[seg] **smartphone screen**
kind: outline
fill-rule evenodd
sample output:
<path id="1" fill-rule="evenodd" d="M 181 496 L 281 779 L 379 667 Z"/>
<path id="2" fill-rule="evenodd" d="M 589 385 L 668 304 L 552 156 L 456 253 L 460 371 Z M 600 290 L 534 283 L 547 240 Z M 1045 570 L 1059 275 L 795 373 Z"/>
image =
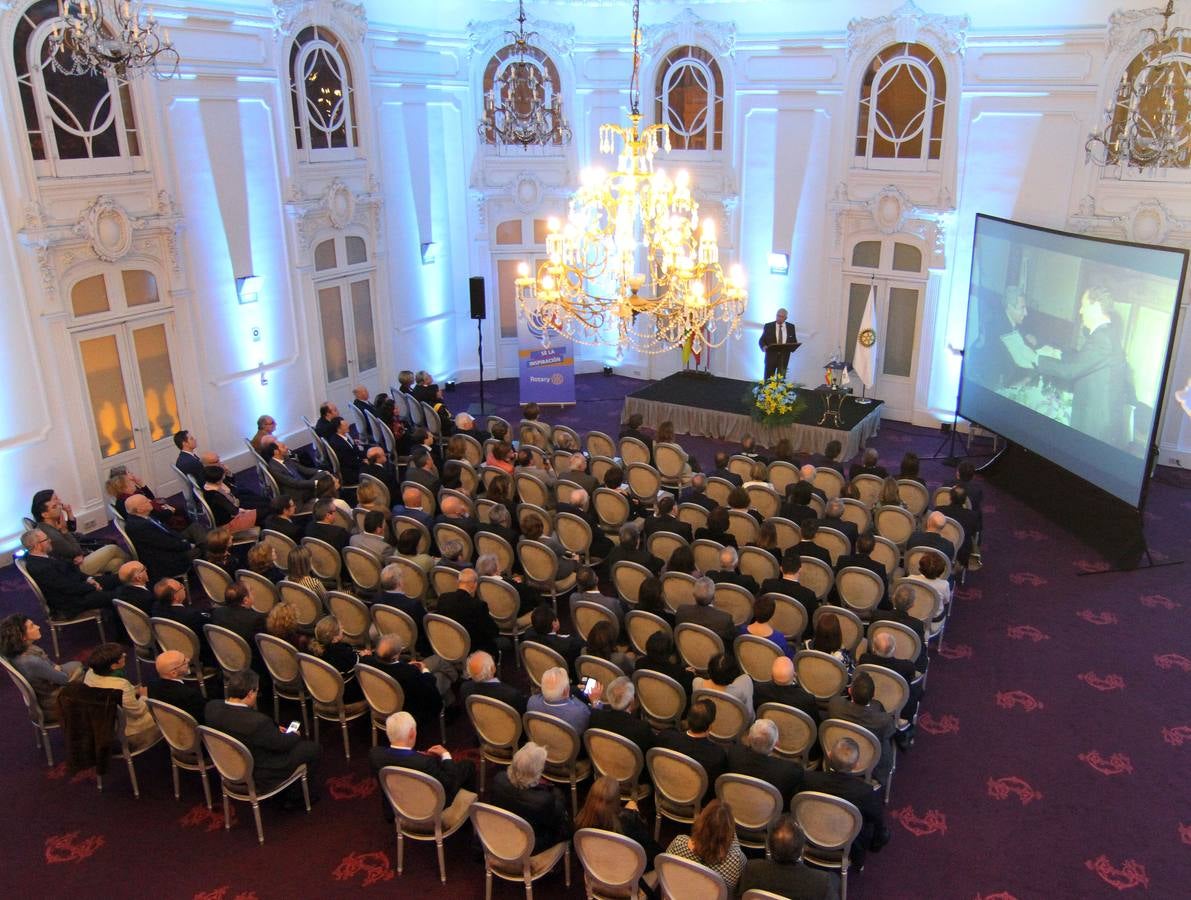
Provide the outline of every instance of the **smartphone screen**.
<path id="1" fill-rule="evenodd" d="M 297 733 L 300 728 L 300 722 L 296 720 L 291 722 L 286 729 L 287 734 L 293 733 Z"/>
<path id="2" fill-rule="evenodd" d="M 579 686 L 579 690 L 585 694 L 590 695 L 595 688 L 597 682 L 594 677 L 587 677 L 580 680 Z"/>

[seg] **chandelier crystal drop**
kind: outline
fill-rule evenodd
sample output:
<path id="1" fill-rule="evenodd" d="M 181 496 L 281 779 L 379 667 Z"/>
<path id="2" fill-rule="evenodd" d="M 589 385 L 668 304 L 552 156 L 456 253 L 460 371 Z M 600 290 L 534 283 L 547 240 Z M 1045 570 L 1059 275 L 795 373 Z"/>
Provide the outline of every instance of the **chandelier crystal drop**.
<path id="1" fill-rule="evenodd" d="M 526 17 L 523 0 L 519 0 L 518 30 L 507 32 L 512 41 L 514 59 L 495 77 L 493 88 L 484 95 L 484 113 L 478 127 L 481 138 L 491 143 L 522 146 L 525 150 L 534 145 L 568 144 L 573 134 L 563 115 L 560 97 L 552 89 L 539 66 L 533 59 L 535 52 L 530 44 L 537 32 L 525 32 Z M 553 93 L 547 103 L 547 92 Z"/>
<path id="2" fill-rule="evenodd" d="M 548 346 L 553 335 L 582 344 L 614 346 L 619 353 L 627 348 L 648 354 L 663 353 L 689 343 L 694 354 L 722 344 L 739 329 L 747 302 L 744 276 L 738 264 L 725 273 L 720 261 L 715 221 L 700 217 L 688 174 L 681 170 L 673 178 L 653 164 L 659 151 L 670 151 L 669 129 L 662 123 L 642 128 L 639 104 L 640 51 L 639 0 L 633 10 L 633 70 L 630 86 L 630 126 L 603 124 L 600 129 L 600 152 L 609 154 L 618 148 L 616 171 L 584 170 L 565 222 L 549 220 L 545 259 L 533 274 L 527 263 L 520 263 L 516 284 L 519 309 L 531 329 Z"/>
<path id="3" fill-rule="evenodd" d="M 114 76 L 122 80 L 130 80 L 147 72 L 160 79 L 169 78 L 177 73 L 180 58 L 171 41 L 168 29 L 161 26 L 150 8 L 146 14 L 141 3 L 128 0 L 114 0 L 106 10 L 101 0 L 59 0 L 59 19 L 52 25 L 47 47 L 50 63 L 54 71 L 71 76 L 91 75 Z"/>
<path id="4" fill-rule="evenodd" d="M 1185 168 L 1191 166 L 1191 31 L 1183 27 L 1169 28 L 1174 11 L 1174 0 L 1167 0 L 1161 30 L 1147 28 L 1141 33 L 1149 42 L 1123 73 L 1113 101 L 1106 112 L 1101 132 L 1090 134 L 1085 146 L 1086 158 L 1100 166 L 1126 165 L 1140 169 Z"/>

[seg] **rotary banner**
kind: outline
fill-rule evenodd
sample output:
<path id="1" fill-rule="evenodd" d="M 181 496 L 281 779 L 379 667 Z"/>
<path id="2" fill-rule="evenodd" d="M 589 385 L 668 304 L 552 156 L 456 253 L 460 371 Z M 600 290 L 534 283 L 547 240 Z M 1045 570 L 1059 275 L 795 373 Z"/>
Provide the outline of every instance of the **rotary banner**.
<path id="1" fill-rule="evenodd" d="M 540 404 L 562 405 L 575 403 L 575 386 L 573 348 L 565 343 L 547 348 L 523 348 L 519 351 L 520 403 L 536 402 Z"/>
<path id="2" fill-rule="evenodd" d="M 858 379 L 867 387 L 872 387 L 875 378 L 877 347 L 876 287 L 872 284 L 858 332 L 853 354 L 852 365 Z"/>

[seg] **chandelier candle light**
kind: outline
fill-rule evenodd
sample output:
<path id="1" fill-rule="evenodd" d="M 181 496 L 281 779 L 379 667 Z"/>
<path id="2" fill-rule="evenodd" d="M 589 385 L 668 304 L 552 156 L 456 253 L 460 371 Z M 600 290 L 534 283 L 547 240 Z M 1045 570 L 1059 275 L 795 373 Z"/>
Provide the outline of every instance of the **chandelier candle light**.
<path id="1" fill-rule="evenodd" d="M 642 128 L 639 104 L 639 0 L 634 3 L 633 70 L 630 85 L 630 126 L 601 125 L 600 151 L 609 154 L 621 142 L 616 170 L 609 175 L 598 169 L 584 170 L 565 223 L 550 218 L 546 242 L 547 258 L 533 275 L 527 263 L 520 263 L 516 284 L 519 309 L 532 328 L 540 330 L 548 347 L 553 332 L 566 340 L 654 354 L 678 348 L 690 338 L 693 354 L 722 344 L 739 329 L 747 301 L 744 275 L 738 265 L 725 274 L 721 265 L 714 220 L 700 218 L 687 172 L 681 170 L 672 178 L 653 164 L 659 150 L 670 151 L 669 128 L 663 123 Z"/>
<path id="2" fill-rule="evenodd" d="M 119 0 L 111 3 L 111 11 L 106 15 L 101 0 L 59 0 L 59 19 L 53 24 L 48 42 L 50 64 L 56 72 L 72 76 L 91 75 L 114 76 L 127 81 L 147 72 L 160 79 L 168 78 L 177 73 L 180 58 L 170 39 L 169 31 L 158 23 L 151 8 L 144 16 L 142 4 Z"/>

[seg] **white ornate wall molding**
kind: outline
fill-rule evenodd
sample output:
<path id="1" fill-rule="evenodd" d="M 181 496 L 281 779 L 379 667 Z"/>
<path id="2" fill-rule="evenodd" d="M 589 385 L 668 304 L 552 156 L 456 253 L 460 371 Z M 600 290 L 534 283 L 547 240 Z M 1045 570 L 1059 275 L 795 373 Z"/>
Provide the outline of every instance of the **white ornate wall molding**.
<path id="1" fill-rule="evenodd" d="M 838 259 L 843 257 L 848 234 L 863 232 L 892 236 L 901 234 L 916 238 L 926 246 L 929 254 L 928 268 L 937 269 L 946 267 L 946 240 L 954 219 L 955 207 L 949 196 L 943 194 L 939 207 L 927 207 L 918 205 L 898 186 L 890 184 L 866 199 L 850 198 L 847 183 L 840 182 L 828 207 L 833 223 L 833 256 Z"/>
<path id="2" fill-rule="evenodd" d="M 292 185 L 290 197 L 285 203 L 286 211 L 294 222 L 301 253 L 308 256 L 316 235 L 328 232 L 341 232 L 352 228 L 365 229 L 375 241 L 380 235 L 383 199 L 375 180 L 369 177 L 366 192 L 356 193 L 338 177 L 333 179 L 318 193 L 306 194 L 298 184 Z"/>
<path id="3" fill-rule="evenodd" d="M 849 59 L 857 57 L 868 58 L 886 43 L 917 42 L 926 43 L 943 53 L 961 55 L 965 52 L 967 32 L 970 27 L 970 19 L 967 15 L 953 16 L 926 13 L 911 0 L 907 1 L 890 15 L 873 18 L 856 18 L 849 21 L 847 28 L 847 55 Z"/>
<path id="4" fill-rule="evenodd" d="M 647 59 L 655 56 L 659 50 L 673 46 L 692 44 L 703 47 L 717 56 L 733 56 L 736 48 L 737 30 L 735 22 L 708 21 L 698 16 L 691 9 L 687 8 L 669 22 L 643 27 L 642 53 Z"/>
<path id="5" fill-rule="evenodd" d="M 1120 213 L 1110 213 L 1098 209 L 1095 197 L 1088 195 L 1081 200 L 1077 213 L 1069 217 L 1068 224 L 1073 230 L 1094 236 L 1120 238 L 1142 243 L 1184 246 L 1191 242 L 1191 219 L 1178 216 L 1161 200 L 1152 197 L 1140 200 L 1127 210 Z"/>
<path id="6" fill-rule="evenodd" d="M 1105 45 L 1110 53 L 1126 53 L 1132 56 L 1147 43 L 1150 37 L 1144 33 L 1149 29 L 1160 30 L 1163 23 L 1161 8 L 1149 8 L 1147 9 L 1118 9 L 1110 15 L 1105 36 Z"/>
<path id="7" fill-rule="evenodd" d="M 516 29 L 516 20 L 511 18 L 480 21 L 469 21 L 466 26 L 467 36 L 467 54 L 469 58 L 480 56 L 485 64 L 493 52 L 513 42 L 510 35 Z M 575 44 L 575 30 L 573 25 L 536 18 L 526 20 L 530 35 L 530 45 L 542 50 L 553 58 L 557 56 L 568 56 L 573 52 Z"/>
<path id="8" fill-rule="evenodd" d="M 362 43 L 368 27 L 365 6 L 360 3 L 353 3 L 346 0 L 273 0 L 275 38 L 280 40 L 294 35 L 307 25 L 316 23 L 326 25 L 342 37 L 358 44 Z"/>

